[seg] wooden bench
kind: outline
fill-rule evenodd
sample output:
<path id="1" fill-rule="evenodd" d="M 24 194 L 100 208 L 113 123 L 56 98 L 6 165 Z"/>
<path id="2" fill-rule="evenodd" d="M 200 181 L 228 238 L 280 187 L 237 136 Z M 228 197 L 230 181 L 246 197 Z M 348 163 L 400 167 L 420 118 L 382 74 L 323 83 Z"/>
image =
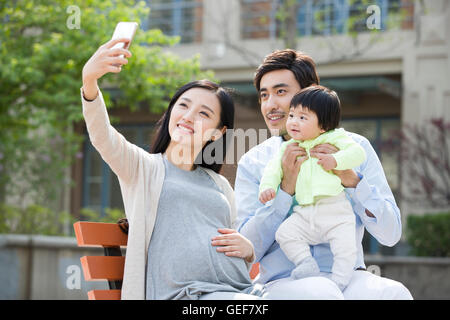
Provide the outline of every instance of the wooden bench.
<path id="1" fill-rule="evenodd" d="M 125 258 L 121 253 L 121 248 L 125 248 L 127 244 L 127 235 L 121 229 L 118 224 L 113 223 L 83 222 L 79 221 L 74 224 L 74 228 L 78 246 L 83 247 L 103 247 L 105 256 L 84 256 L 80 258 L 83 272 L 86 281 L 108 281 L 109 286 L 109 290 L 92 290 L 88 292 L 88 296 L 89 300 L 120 300 L 121 296 L 121 291 L 124 269 Z M 254 279 L 259 272 L 259 264 L 255 263 L 250 272 L 251 279 Z"/>

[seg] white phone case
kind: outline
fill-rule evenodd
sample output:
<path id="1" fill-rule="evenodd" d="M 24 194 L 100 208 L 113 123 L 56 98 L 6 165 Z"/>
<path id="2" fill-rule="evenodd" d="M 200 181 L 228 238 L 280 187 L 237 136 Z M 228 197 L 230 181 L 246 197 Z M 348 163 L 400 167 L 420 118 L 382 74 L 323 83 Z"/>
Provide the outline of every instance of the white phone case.
<path id="1" fill-rule="evenodd" d="M 116 27 L 113 34 L 112 39 L 125 38 L 131 39 L 130 40 L 125 47 L 125 43 L 123 42 L 118 43 L 114 45 L 111 49 L 119 48 L 123 48 L 128 49 L 135 34 L 138 27 L 138 24 L 135 22 L 119 22 L 116 26 Z M 121 55 L 119 56 L 122 58 L 125 56 Z"/>

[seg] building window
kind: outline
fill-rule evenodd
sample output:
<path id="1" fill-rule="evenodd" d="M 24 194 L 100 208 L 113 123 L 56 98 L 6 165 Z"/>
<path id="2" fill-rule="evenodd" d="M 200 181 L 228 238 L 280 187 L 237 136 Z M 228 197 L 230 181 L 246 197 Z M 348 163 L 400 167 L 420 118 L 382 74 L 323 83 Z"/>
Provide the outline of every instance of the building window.
<path id="1" fill-rule="evenodd" d="M 84 145 L 83 182 L 83 186 L 82 207 L 91 209 L 104 215 L 105 208 L 112 208 L 124 210 L 123 202 L 119 182 L 117 177 L 103 160 L 98 152 L 92 145 L 87 134 Z M 147 151 L 150 149 L 150 137 L 153 130 L 153 126 L 145 125 L 125 126 L 117 125 L 115 127 L 128 141 L 137 145 Z"/>
<path id="2" fill-rule="evenodd" d="M 297 21 L 297 26 L 298 36 L 310 36 L 340 34 L 348 32 L 365 32 L 370 31 L 366 24 L 367 18 L 371 15 L 366 12 L 368 4 L 363 1 L 357 0 L 351 2 L 347 0 L 304 0 L 298 8 Z M 282 25 L 277 17 L 277 12 L 285 0 L 243 0 L 241 8 L 241 34 L 243 39 L 250 39 L 275 37 L 280 35 L 282 31 Z M 413 29 L 414 4 L 412 0 L 376 0 L 372 2 L 379 7 L 381 12 L 380 27 L 382 31 L 390 29 L 393 25 L 400 26 L 401 29 Z"/>
<path id="3" fill-rule="evenodd" d="M 408 0 L 376 0 L 373 4 L 377 5 L 380 9 L 381 18 L 380 21 L 380 30 L 384 31 L 390 29 L 395 26 L 401 29 L 412 29 L 413 25 L 414 5 L 412 1 Z M 348 8 L 343 10 L 348 10 L 348 17 L 353 18 L 351 29 L 350 31 L 359 32 L 365 32 L 370 30 L 367 27 L 367 20 L 369 14 L 366 13 L 368 5 L 360 0 L 355 0 Z"/>
<path id="4" fill-rule="evenodd" d="M 259 0 L 243 0 L 241 3 L 241 37 L 244 39 L 256 39 L 274 37 L 276 30 L 276 16 L 275 18 L 276 10 L 275 11 L 276 5 L 275 1 Z"/>
<path id="5" fill-rule="evenodd" d="M 150 13 L 148 21 L 144 22 L 143 29 L 160 29 L 165 34 L 171 36 L 180 36 L 182 43 L 201 42 L 202 38 L 202 29 L 203 7 L 202 0 L 147 0 L 150 9 Z"/>

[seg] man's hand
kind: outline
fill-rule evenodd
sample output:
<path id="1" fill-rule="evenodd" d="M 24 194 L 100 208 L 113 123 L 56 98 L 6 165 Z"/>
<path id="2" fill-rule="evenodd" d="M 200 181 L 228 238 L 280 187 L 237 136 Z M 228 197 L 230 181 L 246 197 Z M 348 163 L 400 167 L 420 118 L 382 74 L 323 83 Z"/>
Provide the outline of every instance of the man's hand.
<path id="1" fill-rule="evenodd" d="M 253 244 L 246 238 L 234 229 L 222 228 L 217 230 L 223 235 L 220 235 L 212 238 L 211 244 L 214 246 L 219 246 L 216 250 L 219 252 L 224 252 L 228 256 L 240 257 L 250 263 L 255 259 L 254 250 Z"/>
<path id="2" fill-rule="evenodd" d="M 356 173 L 353 169 L 349 169 L 347 170 L 332 170 L 333 173 L 341 179 L 341 181 L 342 185 L 346 188 L 356 188 L 356 187 L 360 181 L 360 179 Z"/>
<path id="3" fill-rule="evenodd" d="M 308 159 L 308 156 L 304 148 L 299 147 L 298 143 L 292 143 L 287 146 L 285 150 L 282 158 L 282 162 L 283 178 L 281 182 L 281 189 L 292 196 L 295 192 L 295 188 L 297 179 L 300 169 L 302 163 Z"/>

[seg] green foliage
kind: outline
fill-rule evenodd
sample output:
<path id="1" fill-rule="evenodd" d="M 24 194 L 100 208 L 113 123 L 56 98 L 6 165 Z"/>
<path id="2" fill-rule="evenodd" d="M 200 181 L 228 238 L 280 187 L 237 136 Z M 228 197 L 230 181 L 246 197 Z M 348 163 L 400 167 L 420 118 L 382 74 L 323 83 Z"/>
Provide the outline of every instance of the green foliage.
<path id="1" fill-rule="evenodd" d="M 62 185 L 70 186 L 71 181 L 63 181 L 83 139 L 73 132 L 73 122 L 82 121 L 80 94 L 82 67 L 99 46 L 110 39 L 117 21 L 135 21 L 142 25 L 143 20 L 148 19 L 149 9 L 144 1 L 87 0 L 75 2 L 71 0 L 16 0 L 18 1 L 0 1 L 0 201 L 5 200 L 5 195 L 32 198 L 34 202 L 42 204 L 52 200 L 59 200 Z M 108 107 L 125 106 L 135 110 L 144 103 L 154 112 L 161 112 L 166 108 L 168 99 L 179 86 L 193 79 L 213 77 L 211 73 L 201 71 L 198 58 L 184 59 L 165 52 L 162 47 L 176 44 L 179 38 L 166 36 L 159 30 L 138 31 L 130 49 L 133 55 L 120 74 L 108 74 L 101 79 L 99 84 L 103 91 Z M 70 28 L 75 13 L 66 11 L 72 5 L 77 5 L 81 12 L 79 29 Z M 116 99 L 112 99 L 105 87 L 121 92 Z"/>
<path id="2" fill-rule="evenodd" d="M 0 234 L 4 233 L 13 234 L 35 234 L 57 236 L 66 236 L 69 234 L 73 235 L 73 223 L 79 220 L 87 221 L 111 223 L 115 223 L 121 218 L 125 217 L 124 211 L 118 209 L 114 209 L 106 208 L 104 215 L 90 209 L 85 208 L 81 210 L 82 219 L 75 219 L 72 215 L 67 212 L 58 212 L 42 206 L 36 205 L 31 205 L 25 208 L 21 208 L 4 204 L 0 204 Z"/>
<path id="3" fill-rule="evenodd" d="M 450 257 L 450 212 L 444 212 L 444 213 L 417 215 L 409 215 L 407 219 L 407 233 L 406 231 L 407 240 L 412 249 L 411 253 L 418 256 Z"/>
<path id="4" fill-rule="evenodd" d="M 66 212 L 56 212 L 48 208 L 37 205 L 31 205 L 25 208 L 20 208 L 3 204 L 0 204 L 0 233 L 25 234 L 35 234 L 59 236 L 65 235 L 64 230 L 71 226 L 75 222 L 70 214 Z"/>
<path id="5" fill-rule="evenodd" d="M 109 223 L 117 223 L 118 220 L 125 217 L 125 215 L 123 211 L 119 209 L 117 209 L 105 208 L 105 212 L 104 215 L 102 215 L 96 211 L 86 208 L 82 208 L 80 212 L 82 216 L 81 220 L 88 221 L 98 222 Z"/>

